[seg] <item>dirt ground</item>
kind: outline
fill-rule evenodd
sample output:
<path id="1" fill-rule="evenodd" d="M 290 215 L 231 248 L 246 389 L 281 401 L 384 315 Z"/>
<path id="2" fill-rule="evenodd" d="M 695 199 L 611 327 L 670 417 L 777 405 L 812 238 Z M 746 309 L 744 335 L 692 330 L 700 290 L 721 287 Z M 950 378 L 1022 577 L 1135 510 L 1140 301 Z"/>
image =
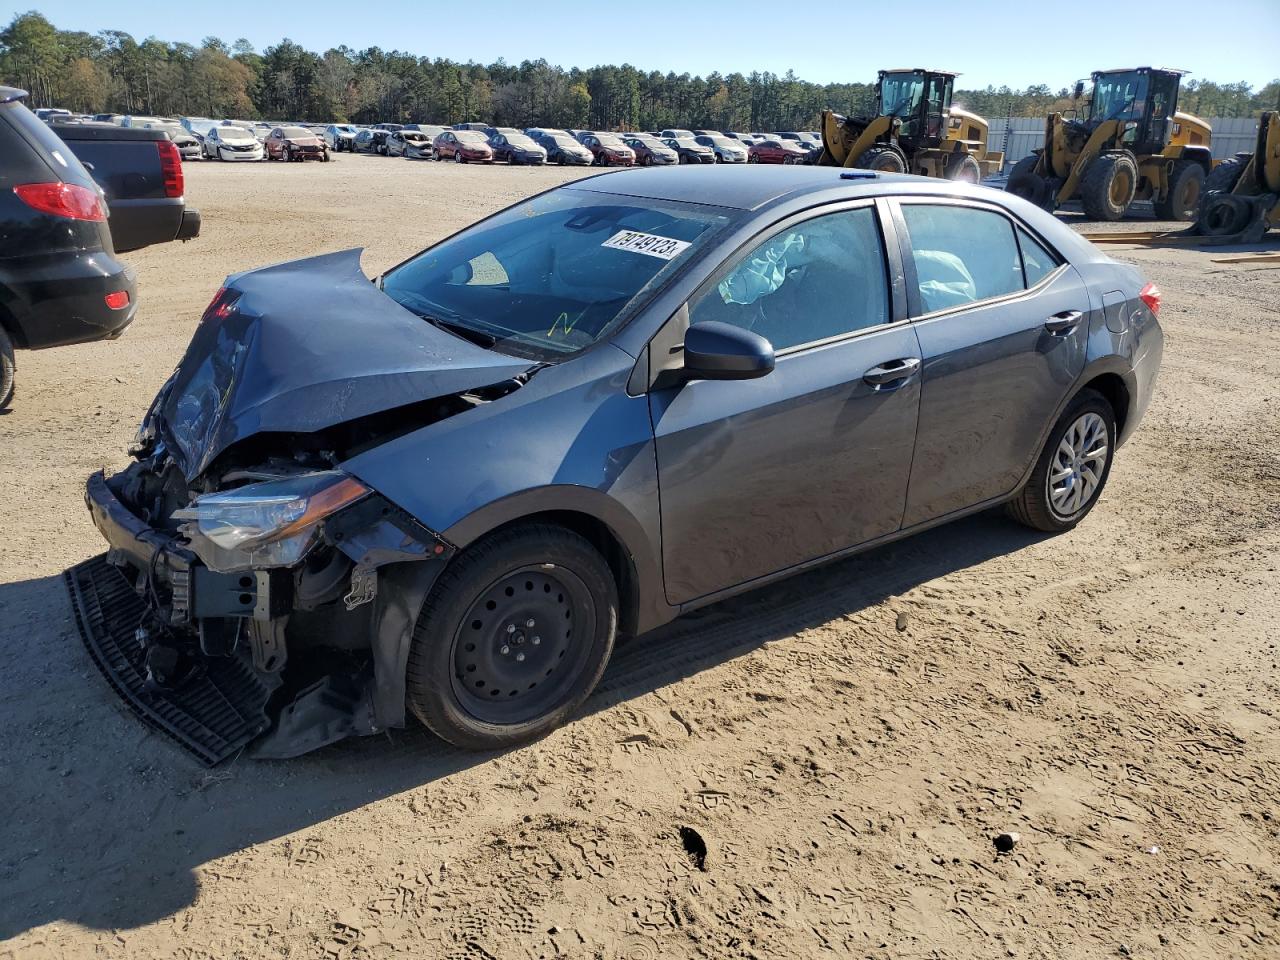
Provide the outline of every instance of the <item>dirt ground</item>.
<path id="1" fill-rule="evenodd" d="M 141 315 L 122 340 L 19 356 L 18 396 L 0 428 L 0 957 L 352 958 L 725 957 L 1280 957 L 1280 270 L 1213 264 L 1205 252 L 1115 250 L 1163 287 L 1167 345 L 1158 394 L 1135 438 L 1120 452 L 1102 504 L 1074 533 L 1044 538 L 992 514 L 975 517 L 706 610 L 622 647 L 587 715 L 539 744 L 498 756 L 461 754 L 417 728 L 341 744 L 291 762 L 235 761 L 209 771 L 130 715 L 90 662 L 77 637 L 59 571 L 102 549 L 80 500 L 86 474 L 125 462 L 124 447 L 226 273 L 360 244 L 371 275 L 479 216 L 574 175 L 555 170 L 491 169 L 346 156 L 331 165 L 188 165 L 188 199 L 204 213 L 203 236 L 128 256 L 140 273 Z M 996 855 L 992 837 L 1006 830 L 1022 835 L 1012 854 Z"/>

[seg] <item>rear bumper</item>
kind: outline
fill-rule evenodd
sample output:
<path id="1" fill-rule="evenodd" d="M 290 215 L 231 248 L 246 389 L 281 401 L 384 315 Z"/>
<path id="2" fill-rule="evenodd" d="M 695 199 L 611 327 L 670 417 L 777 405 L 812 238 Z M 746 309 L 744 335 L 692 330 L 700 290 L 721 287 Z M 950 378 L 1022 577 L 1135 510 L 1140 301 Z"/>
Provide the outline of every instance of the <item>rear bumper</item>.
<path id="1" fill-rule="evenodd" d="M 201 224 L 201 217 L 199 211 L 191 208 L 185 208 L 183 213 L 178 232 L 174 239 L 184 241 L 193 239 L 199 235 Z"/>
<path id="2" fill-rule="evenodd" d="M 6 288 L 4 301 L 18 328 L 13 332 L 18 346 L 29 350 L 117 338 L 133 320 L 137 309 L 136 277 L 133 270 L 102 251 L 92 253 L 50 256 L 20 260 L 0 261 L 0 285 Z M 105 296 L 122 291 L 128 292 L 128 305 L 118 309 L 106 306 Z"/>

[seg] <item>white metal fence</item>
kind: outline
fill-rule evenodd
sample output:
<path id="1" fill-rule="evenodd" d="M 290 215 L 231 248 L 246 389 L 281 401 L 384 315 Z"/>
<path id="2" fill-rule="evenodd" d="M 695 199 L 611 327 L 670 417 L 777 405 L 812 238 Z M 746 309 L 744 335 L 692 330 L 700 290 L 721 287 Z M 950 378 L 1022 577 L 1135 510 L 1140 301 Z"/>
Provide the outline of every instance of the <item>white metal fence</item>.
<path id="1" fill-rule="evenodd" d="M 1006 151 L 1005 163 L 1006 171 L 1015 163 L 1041 145 L 1044 136 L 1045 120 L 1041 118 L 988 118 L 990 125 L 989 149 Z M 1215 158 L 1220 159 L 1230 158 L 1238 152 L 1252 151 L 1254 147 L 1258 120 L 1254 118 L 1203 118 L 1212 127 L 1212 151 Z M 1006 126 L 1008 124 L 1008 146 L 1004 147 Z"/>

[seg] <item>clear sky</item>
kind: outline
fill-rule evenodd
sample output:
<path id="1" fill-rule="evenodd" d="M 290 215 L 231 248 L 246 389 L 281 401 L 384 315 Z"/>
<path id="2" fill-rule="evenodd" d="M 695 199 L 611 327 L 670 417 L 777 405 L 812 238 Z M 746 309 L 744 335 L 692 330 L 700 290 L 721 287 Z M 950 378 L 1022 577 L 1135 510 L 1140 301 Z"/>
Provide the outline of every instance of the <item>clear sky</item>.
<path id="1" fill-rule="evenodd" d="M 1150 4 L 1105 0 L 1004 0 L 986 4 L 936 0 L 868 2 L 864 0 L 683 0 L 449 0 L 219 0 L 20 0 L 0 9 L 0 23 L 8 23 L 14 12 L 36 8 L 61 29 L 122 29 L 136 37 L 195 43 L 212 34 L 230 43 L 243 36 L 259 50 L 285 37 L 318 52 L 343 44 L 357 50 L 369 47 L 486 63 L 541 58 L 566 67 L 628 62 L 641 69 L 695 74 L 794 70 L 800 78 L 820 83 L 870 81 L 880 67 L 924 66 L 961 71 L 963 87 L 1048 85 L 1057 90 L 1097 69 L 1139 65 L 1181 66 L 1195 78 L 1262 86 L 1280 74 L 1280 0 L 1159 0 Z"/>

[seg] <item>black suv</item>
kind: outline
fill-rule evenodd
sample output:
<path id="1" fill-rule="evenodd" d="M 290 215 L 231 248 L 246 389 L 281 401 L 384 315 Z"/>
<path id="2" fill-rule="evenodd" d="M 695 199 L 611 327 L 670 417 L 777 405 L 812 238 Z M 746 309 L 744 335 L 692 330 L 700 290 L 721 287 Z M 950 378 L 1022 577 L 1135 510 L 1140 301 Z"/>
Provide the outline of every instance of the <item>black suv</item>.
<path id="1" fill-rule="evenodd" d="M 27 93 L 0 85 L 0 409 L 8 403 L 13 393 L 14 348 L 33 349 L 117 337 L 132 320 L 137 309 L 134 271 L 115 259 L 104 194 L 78 159 L 57 135 L 20 102 Z"/>

